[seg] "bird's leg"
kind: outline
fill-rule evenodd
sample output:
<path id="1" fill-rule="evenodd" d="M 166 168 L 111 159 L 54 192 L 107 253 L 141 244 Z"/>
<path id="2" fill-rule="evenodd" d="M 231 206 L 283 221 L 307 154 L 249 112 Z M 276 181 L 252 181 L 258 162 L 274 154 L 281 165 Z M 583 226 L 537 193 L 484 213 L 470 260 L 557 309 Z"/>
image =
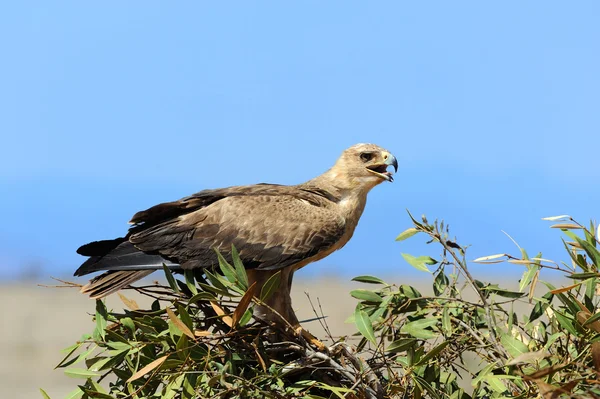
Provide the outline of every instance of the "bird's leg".
<path id="1" fill-rule="evenodd" d="M 287 296 L 289 300 L 289 307 L 286 308 L 289 309 L 289 313 L 286 316 L 286 318 L 294 328 L 295 335 L 301 336 L 308 342 L 315 346 L 319 351 L 326 351 L 327 348 L 325 344 L 319 340 L 307 330 L 302 327 L 299 322 L 291 305 L 291 288 L 293 276 L 293 271 L 290 271 L 287 281 Z"/>
<path id="2" fill-rule="evenodd" d="M 284 268 L 279 271 L 270 271 L 248 270 L 248 275 L 249 283 L 257 282 L 257 292 L 259 292 L 266 281 L 276 272 L 280 272 L 281 274 L 279 286 L 265 302 L 265 306 L 255 306 L 255 315 L 261 319 L 275 324 L 281 326 L 290 327 L 297 336 L 300 336 L 323 352 L 327 347 L 309 332 L 301 326 L 293 310 L 290 293 L 293 276 L 293 271 L 287 268 Z"/>

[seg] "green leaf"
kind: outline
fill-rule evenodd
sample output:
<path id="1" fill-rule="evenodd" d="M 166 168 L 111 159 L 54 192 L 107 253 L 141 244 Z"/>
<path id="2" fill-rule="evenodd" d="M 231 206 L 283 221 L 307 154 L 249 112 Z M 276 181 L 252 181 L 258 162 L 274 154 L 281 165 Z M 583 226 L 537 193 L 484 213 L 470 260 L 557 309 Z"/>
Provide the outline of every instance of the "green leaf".
<path id="1" fill-rule="evenodd" d="M 428 328 L 437 325 L 438 320 L 434 318 L 428 318 L 426 319 L 421 319 L 417 320 L 404 324 L 401 328 L 401 332 L 407 333 L 416 338 L 425 339 L 429 339 L 434 338 L 439 335 Z"/>
<path id="2" fill-rule="evenodd" d="M 561 326 L 575 336 L 579 336 L 579 334 L 573 323 L 573 320 L 567 317 L 561 313 L 555 310 L 554 315 Z"/>
<path id="3" fill-rule="evenodd" d="M 501 296 L 504 297 L 516 299 L 516 298 L 520 298 L 526 295 L 525 293 L 521 292 L 511 291 L 499 288 L 488 286 L 489 287 L 484 287 L 483 290 L 488 291 Z"/>
<path id="4" fill-rule="evenodd" d="M 433 348 L 422 357 L 418 362 L 414 364 L 415 368 L 417 366 L 423 365 L 428 363 L 428 361 L 438 355 L 450 342 L 451 341 L 444 341 L 439 345 Z"/>
<path id="5" fill-rule="evenodd" d="M 191 330 L 193 330 L 193 323 L 192 319 L 187 311 L 185 307 L 178 303 L 177 305 L 178 315 L 182 322 Z"/>
<path id="6" fill-rule="evenodd" d="M 438 296 L 442 294 L 448 285 L 449 284 L 449 280 L 447 276 L 446 276 L 444 272 L 444 268 L 441 268 L 441 269 L 436 276 L 435 276 L 433 285 L 434 293 Z"/>
<path id="7" fill-rule="evenodd" d="M 507 389 L 506 385 L 500 380 L 499 376 L 497 376 L 493 374 L 489 374 L 482 378 L 488 385 L 493 390 L 499 393 L 504 393 Z"/>
<path id="8" fill-rule="evenodd" d="M 580 238 L 576 236 L 576 238 L 577 242 L 581 245 L 592 261 L 593 263 L 597 268 L 600 267 L 600 252 L 591 244 L 587 241 Z"/>
<path id="9" fill-rule="evenodd" d="M 176 350 L 178 357 L 182 360 L 186 360 L 186 359 L 189 354 L 189 339 L 187 335 L 183 334 L 182 334 L 176 344 Z"/>
<path id="10" fill-rule="evenodd" d="M 383 284 L 387 285 L 384 281 L 376 277 L 371 276 L 367 275 L 361 275 L 363 276 L 358 276 L 353 278 L 352 281 L 375 284 Z"/>
<path id="11" fill-rule="evenodd" d="M 281 276 L 281 271 L 278 271 L 269 278 L 265 283 L 261 289 L 260 300 L 264 302 L 276 291 L 280 284 Z"/>
<path id="12" fill-rule="evenodd" d="M 67 362 L 67 361 L 75 351 L 77 351 L 79 348 L 83 343 L 84 342 L 79 342 L 69 347 L 62 350 L 60 351 L 64 353 L 66 352 L 67 353 L 63 359 L 59 362 L 57 366 L 55 366 L 55 369 L 67 366 L 73 362 L 75 360 L 71 359 L 71 360 Z"/>
<path id="13" fill-rule="evenodd" d="M 398 235 L 395 240 L 398 241 L 403 241 L 413 236 L 419 232 L 416 228 L 410 228 L 406 230 Z"/>
<path id="14" fill-rule="evenodd" d="M 429 393 L 430 396 L 435 399 L 441 399 L 441 397 L 438 390 L 432 387 L 428 381 L 417 375 L 413 375 L 412 377 L 414 380 L 416 384 Z"/>
<path id="15" fill-rule="evenodd" d="M 49 395 L 41 388 L 39 388 L 40 391 L 44 399 L 51 399 Z"/>
<path id="16" fill-rule="evenodd" d="M 591 272 L 588 272 L 584 273 L 576 273 L 568 274 L 567 277 L 573 279 L 580 280 L 584 280 L 589 278 L 593 278 L 600 277 L 600 273 Z"/>
<path id="17" fill-rule="evenodd" d="M 88 378 L 100 376 L 102 374 L 95 372 L 91 371 L 87 369 L 73 368 L 69 369 L 65 369 L 64 374 L 70 377 L 75 378 L 81 378 L 86 379 Z"/>
<path id="18" fill-rule="evenodd" d="M 66 395 L 65 399 L 76 399 L 81 397 L 84 393 L 79 387 L 73 391 Z"/>
<path id="19" fill-rule="evenodd" d="M 213 301 L 217 299 L 217 297 L 211 293 L 202 291 L 200 292 L 189 299 L 188 303 L 191 304 L 201 301 Z"/>
<path id="20" fill-rule="evenodd" d="M 371 322 L 367 313 L 359 308 L 361 306 L 357 306 L 354 313 L 355 321 L 357 328 L 362 335 L 368 340 L 374 344 L 376 344 L 376 340 Z"/>
<path id="21" fill-rule="evenodd" d="M 400 287 L 400 291 L 407 297 L 412 299 L 421 298 L 422 294 L 415 288 L 411 286 L 404 284 L 403 283 Z"/>
<path id="22" fill-rule="evenodd" d="M 582 326 L 585 326 L 596 321 L 596 320 L 600 319 L 600 312 L 594 314 L 583 323 Z"/>
<path id="23" fill-rule="evenodd" d="M 428 256 L 415 257 L 409 254 L 401 253 L 402 257 L 412 266 L 421 271 L 430 272 L 427 265 L 433 265 L 438 262 Z"/>
<path id="24" fill-rule="evenodd" d="M 528 352 L 527 346 L 523 342 L 512 336 L 507 334 L 503 334 L 501 338 L 501 342 L 510 355 L 514 358 L 524 353 Z"/>
<path id="25" fill-rule="evenodd" d="M 444 307 L 442 313 L 442 328 L 446 335 L 452 335 L 453 331 L 450 315 L 450 311 L 448 307 Z"/>
<path id="26" fill-rule="evenodd" d="M 238 252 L 236 248 L 232 244 L 232 259 L 235 269 L 237 280 L 240 284 L 241 288 L 247 291 L 249 284 L 246 270 L 242 262 Z"/>
<path id="27" fill-rule="evenodd" d="M 526 271 L 524 272 L 519 284 L 519 292 L 523 292 L 526 287 L 530 284 L 534 276 L 539 269 L 539 266 L 533 265 L 528 265 Z"/>
<path id="28" fill-rule="evenodd" d="M 388 353 L 389 352 L 399 352 L 404 351 L 411 347 L 417 342 L 417 338 L 402 338 L 392 342 L 387 348 Z"/>
<path id="29" fill-rule="evenodd" d="M 96 329 L 100 337 L 104 340 L 106 336 L 107 316 L 107 310 L 105 306 L 103 301 L 97 298 L 96 303 L 96 312 L 95 316 L 96 320 Z"/>
<path id="30" fill-rule="evenodd" d="M 96 390 L 89 389 L 85 387 L 79 387 L 83 390 L 87 397 L 95 399 L 114 399 L 114 397 L 103 392 Z"/>
<path id="31" fill-rule="evenodd" d="M 178 293 L 180 292 L 178 285 L 176 282 L 174 277 L 170 269 L 163 262 L 163 270 L 168 283 L 171 289 Z"/>
<path id="32" fill-rule="evenodd" d="M 350 295 L 355 298 L 363 301 L 370 302 L 375 302 L 379 303 L 383 301 L 383 298 L 376 293 L 372 291 L 363 289 L 357 289 L 350 292 Z"/>
<path id="33" fill-rule="evenodd" d="M 531 312 L 529 316 L 529 322 L 532 322 L 536 320 L 543 315 L 544 311 L 548 304 L 544 304 L 540 301 L 538 301 L 535 305 Z"/>
<path id="34" fill-rule="evenodd" d="M 239 326 L 244 326 L 249 322 L 252 317 L 253 313 L 253 309 L 254 308 L 250 307 L 244 313 L 238 322 Z"/>
<path id="35" fill-rule="evenodd" d="M 198 291 L 195 282 L 194 271 L 190 269 L 184 269 L 184 274 L 185 282 L 189 290 L 191 291 L 192 295 L 194 295 L 198 294 Z"/>
<path id="36" fill-rule="evenodd" d="M 232 286 L 230 282 L 215 274 L 205 269 L 204 271 L 206 276 L 215 289 L 219 291 L 220 293 L 225 292 L 226 297 L 229 293 L 228 286 Z M 204 287 L 207 285 L 199 283 L 200 287 Z"/>
<path id="37" fill-rule="evenodd" d="M 225 277 L 232 283 L 236 283 L 238 280 L 235 269 L 231 266 L 218 250 L 215 249 L 216 253 L 217 253 L 218 259 L 219 267 Z"/>

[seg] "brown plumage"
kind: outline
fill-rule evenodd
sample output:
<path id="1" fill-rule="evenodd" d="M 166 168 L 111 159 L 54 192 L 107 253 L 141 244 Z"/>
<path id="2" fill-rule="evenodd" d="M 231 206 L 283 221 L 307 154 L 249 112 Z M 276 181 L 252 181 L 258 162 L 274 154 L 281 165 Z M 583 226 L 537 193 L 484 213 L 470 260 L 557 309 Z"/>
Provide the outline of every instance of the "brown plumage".
<path id="1" fill-rule="evenodd" d="M 293 186 L 263 184 L 204 190 L 178 201 L 160 204 L 135 214 L 130 222 L 132 226 L 125 237 L 86 244 L 78 249 L 78 253 L 90 257 L 74 274 L 79 276 L 98 271 L 108 271 L 92 280 L 81 290 L 94 298 L 101 298 L 131 284 L 162 267 L 163 263 L 174 270 L 212 267 L 218 264 L 215 249 L 229 259 L 232 245 L 237 249 L 248 274 L 250 283 L 257 282 L 259 287 L 278 270 L 282 271 L 282 281 L 278 290 L 267 303 L 292 324 L 298 324 L 291 306 L 290 291 L 293 273 L 307 264 L 320 259 L 343 247 L 351 237 L 366 203 L 366 197 L 371 188 L 384 181 L 392 181 L 391 173 L 386 171 L 388 165 L 397 168 L 397 162 L 393 155 L 374 144 L 358 144 L 344 151 L 334 166 L 323 174 L 305 183 Z"/>

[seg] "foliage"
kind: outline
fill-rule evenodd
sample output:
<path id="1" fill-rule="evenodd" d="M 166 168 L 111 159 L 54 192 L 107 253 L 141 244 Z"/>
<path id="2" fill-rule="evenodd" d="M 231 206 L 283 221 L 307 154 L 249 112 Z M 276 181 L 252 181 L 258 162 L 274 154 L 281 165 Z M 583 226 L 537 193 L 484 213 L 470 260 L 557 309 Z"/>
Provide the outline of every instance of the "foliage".
<path id="1" fill-rule="evenodd" d="M 271 294 L 279 283 L 276 277 L 259 292 L 249 286 L 244 269 L 234 253 L 232 266 L 221 256 L 219 271 L 186 272 L 180 280 L 165 268 L 168 286 L 155 285 L 135 288 L 141 293 L 154 299 L 151 309 L 140 309 L 135 302 L 122 296 L 129 309 L 122 312 L 109 311 L 101 301 L 97 301 L 94 331 L 66 350 L 66 356 L 58 366 L 66 368 L 65 373 L 83 381 L 69 397 L 100 398 L 377 398 L 466 398 L 529 397 L 600 397 L 600 314 L 596 292 L 599 279 L 600 254 L 595 224 L 587 228 L 566 215 L 546 218 L 565 234 L 563 242 L 570 261 L 557 263 L 538 256 L 531 257 L 520 247 L 518 257 L 506 253 L 477 258 L 473 262 L 491 264 L 507 262 L 525 269 L 517 290 L 475 279 L 469 271 L 465 248 L 449 237 L 448 227 L 442 222 L 429 223 L 424 216 L 419 222 L 411 216 L 413 226 L 399 235 L 397 241 L 403 241 L 416 235 L 424 235 L 441 249 L 440 257 L 402 255 L 411 266 L 433 275 L 432 294 L 426 296 L 410 285 L 394 285 L 372 276 L 354 277 L 366 287 L 349 293 L 358 300 L 354 314 L 348 320 L 356 324 L 358 341 L 352 346 L 352 337 L 340 337 L 325 351 L 318 351 L 290 328 L 279 328 L 253 317 L 253 308 Z M 573 282 L 560 289 L 541 279 L 542 273 L 562 273 Z"/>

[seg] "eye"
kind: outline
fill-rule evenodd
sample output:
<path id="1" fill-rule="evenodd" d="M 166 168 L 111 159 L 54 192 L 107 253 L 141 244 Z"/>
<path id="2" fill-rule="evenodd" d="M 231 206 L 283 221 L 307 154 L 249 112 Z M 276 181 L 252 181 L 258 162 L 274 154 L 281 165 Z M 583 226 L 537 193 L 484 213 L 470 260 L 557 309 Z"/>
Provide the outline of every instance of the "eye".
<path id="1" fill-rule="evenodd" d="M 373 157 L 373 153 L 369 152 L 365 152 L 360 154 L 360 157 L 363 162 L 369 162 Z"/>

